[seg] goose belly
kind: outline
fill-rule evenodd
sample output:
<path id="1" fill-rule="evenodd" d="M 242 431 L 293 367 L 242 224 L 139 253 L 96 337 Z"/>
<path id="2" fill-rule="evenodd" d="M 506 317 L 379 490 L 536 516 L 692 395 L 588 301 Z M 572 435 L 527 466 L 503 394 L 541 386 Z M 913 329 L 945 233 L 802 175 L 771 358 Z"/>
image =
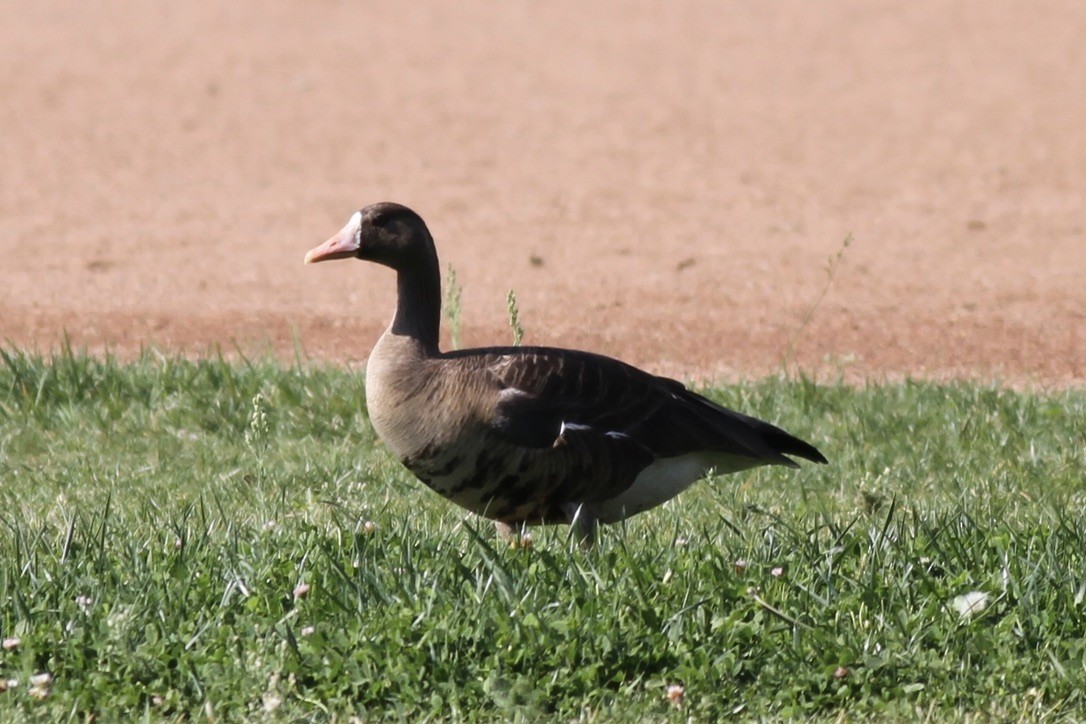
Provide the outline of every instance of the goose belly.
<path id="1" fill-rule="evenodd" d="M 725 474 L 755 467 L 759 464 L 755 459 L 716 453 L 697 452 L 673 457 L 659 458 L 642 471 L 631 486 L 617 496 L 607 500 L 585 506 L 586 511 L 602 523 L 613 523 L 653 508 L 671 499 L 710 473 Z"/>
<path id="2" fill-rule="evenodd" d="M 612 523 L 655 507 L 677 495 L 705 475 L 708 468 L 701 454 L 687 454 L 681 456 L 657 459 L 639 474 L 632 485 L 616 497 L 586 506 L 588 512 L 601 523 Z"/>
<path id="3" fill-rule="evenodd" d="M 472 512 L 488 518 L 510 522 L 542 522 L 555 516 L 547 493 L 556 482 L 532 474 L 525 452 L 511 446 L 490 443 L 466 447 L 461 446 L 435 447 L 416 455 L 402 459 L 403 464 L 425 485 L 446 499 Z"/>

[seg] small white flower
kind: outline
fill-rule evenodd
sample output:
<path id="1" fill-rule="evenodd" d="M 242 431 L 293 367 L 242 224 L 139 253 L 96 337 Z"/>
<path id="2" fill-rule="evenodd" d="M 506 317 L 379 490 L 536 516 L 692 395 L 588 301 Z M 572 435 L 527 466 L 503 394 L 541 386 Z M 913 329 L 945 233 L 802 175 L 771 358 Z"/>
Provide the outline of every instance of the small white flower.
<path id="1" fill-rule="evenodd" d="M 774 577 L 779 577 L 783 575 L 783 568 L 778 566 L 771 569 L 771 575 Z"/>
<path id="2" fill-rule="evenodd" d="M 957 596 L 951 601 L 951 605 L 963 619 L 971 616 L 982 611 L 987 607 L 989 600 L 988 594 L 980 591 L 973 591 L 962 595 Z"/>
<path id="3" fill-rule="evenodd" d="M 293 595 L 295 599 L 301 599 L 305 598 L 308 594 L 310 590 L 310 586 L 304 583 L 300 583 L 293 591 Z"/>
<path id="4" fill-rule="evenodd" d="M 667 687 L 666 694 L 666 699 L 676 706 L 681 706 L 686 691 L 682 685 L 672 684 Z"/>
<path id="5" fill-rule="evenodd" d="M 124 626 L 129 616 L 129 612 L 127 608 L 123 607 L 112 609 L 106 619 L 107 625 L 112 628 L 118 628 Z"/>
<path id="6" fill-rule="evenodd" d="M 674 545 L 676 547 L 684 547 L 688 545 L 688 538 L 680 536 L 675 538 Z"/>
<path id="7" fill-rule="evenodd" d="M 28 695 L 40 700 L 46 698 L 50 693 L 50 685 L 53 680 L 52 676 L 47 672 L 44 672 L 31 676 L 29 680 L 30 686 L 28 690 Z"/>
<path id="8" fill-rule="evenodd" d="M 367 520 L 363 525 L 364 532 L 368 534 L 372 534 L 377 528 L 377 524 L 373 521 Z"/>
<path id="9" fill-rule="evenodd" d="M 17 688 L 20 684 L 20 680 L 17 678 L 10 678 L 3 682 L 5 689 L 12 689 Z"/>
<path id="10" fill-rule="evenodd" d="M 52 683 L 53 679 L 50 673 L 46 672 L 44 672 L 34 675 L 29 678 L 29 682 L 31 686 L 46 686 Z"/>
<path id="11" fill-rule="evenodd" d="M 75 601 L 81 610 L 86 614 L 89 610 L 93 602 L 89 596 L 84 595 L 80 595 L 75 598 Z"/>
<path id="12" fill-rule="evenodd" d="M 734 565 L 734 569 L 737 574 L 744 574 L 748 566 L 748 562 L 744 559 L 740 559 L 735 561 Z"/>
<path id="13" fill-rule="evenodd" d="M 315 631 L 315 626 L 305 626 L 300 631 L 301 636 L 308 636 L 312 635 Z"/>
<path id="14" fill-rule="evenodd" d="M 281 706 L 282 700 L 278 694 L 271 692 L 269 692 L 263 695 L 263 707 L 265 712 L 269 713 L 273 712 Z"/>
<path id="15" fill-rule="evenodd" d="M 20 645 L 21 641 L 18 637 L 11 637 L 3 639 L 2 645 L 3 649 L 8 650 L 12 650 L 16 648 Z"/>

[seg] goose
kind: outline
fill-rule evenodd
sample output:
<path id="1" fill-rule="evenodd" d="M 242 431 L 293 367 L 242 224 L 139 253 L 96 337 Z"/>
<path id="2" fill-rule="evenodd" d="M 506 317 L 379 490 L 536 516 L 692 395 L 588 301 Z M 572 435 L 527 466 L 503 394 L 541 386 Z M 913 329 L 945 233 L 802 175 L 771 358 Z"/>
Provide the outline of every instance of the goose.
<path id="1" fill-rule="evenodd" d="M 392 268 L 397 273 L 397 300 L 394 317 L 368 357 L 365 380 L 367 411 L 376 433 L 393 455 L 427 487 L 468 511 L 495 521 L 503 534 L 535 524 L 570 524 L 584 545 L 591 546 L 598 524 L 614 523 L 664 503 L 709 474 L 729 474 L 764 465 L 799 466 L 789 455 L 822 464 L 828 461 L 814 446 L 767 422 L 727 409 L 692 391 L 676 380 L 653 375 L 618 360 L 590 352 L 537 346 L 491 347 L 443 351 L 439 347 L 441 300 L 440 268 L 433 238 L 421 216 L 405 206 L 384 201 L 356 211 L 339 232 L 304 255 L 305 264 L 353 257 Z"/>

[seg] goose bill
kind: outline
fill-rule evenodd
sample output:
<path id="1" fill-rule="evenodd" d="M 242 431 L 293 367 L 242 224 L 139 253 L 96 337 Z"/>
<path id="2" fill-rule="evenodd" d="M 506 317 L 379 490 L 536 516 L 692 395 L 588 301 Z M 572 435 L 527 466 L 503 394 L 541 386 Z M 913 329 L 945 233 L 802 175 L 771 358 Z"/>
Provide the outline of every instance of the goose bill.
<path id="1" fill-rule="evenodd" d="M 308 264 L 337 259 L 350 258 L 356 256 L 359 248 L 359 215 L 355 214 L 347 225 L 331 238 L 307 252 L 303 263 Z"/>

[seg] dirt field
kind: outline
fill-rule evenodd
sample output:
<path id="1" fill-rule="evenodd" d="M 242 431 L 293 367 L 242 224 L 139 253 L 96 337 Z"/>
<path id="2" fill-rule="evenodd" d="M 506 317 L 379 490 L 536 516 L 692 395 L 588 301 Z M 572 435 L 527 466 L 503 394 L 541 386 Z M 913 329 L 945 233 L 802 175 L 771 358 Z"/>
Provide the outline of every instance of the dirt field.
<path id="1" fill-rule="evenodd" d="M 199 354 L 211 347 L 292 355 L 295 335 L 313 359 L 362 361 L 392 312 L 393 277 L 384 269 L 348 262 L 302 267 L 303 252 L 339 228 L 355 208 L 381 199 L 406 203 L 423 214 L 463 287 L 465 344 L 505 343 L 505 292 L 516 288 L 529 343 L 591 348 L 677 377 L 734 379 L 774 372 L 789 358 L 808 372 L 850 378 L 965 377 L 1044 386 L 1086 382 L 1086 5 L 1075 0 L 1030 2 L 599 2 L 287 2 L 171 3 L 147 0 L 95 3 L 7 0 L 0 29 L 0 341 L 47 350 L 67 331 L 75 343 L 128 354 L 144 345 Z M 850 233 L 854 237 L 820 306 L 803 322 L 829 281 L 825 267 Z"/>

